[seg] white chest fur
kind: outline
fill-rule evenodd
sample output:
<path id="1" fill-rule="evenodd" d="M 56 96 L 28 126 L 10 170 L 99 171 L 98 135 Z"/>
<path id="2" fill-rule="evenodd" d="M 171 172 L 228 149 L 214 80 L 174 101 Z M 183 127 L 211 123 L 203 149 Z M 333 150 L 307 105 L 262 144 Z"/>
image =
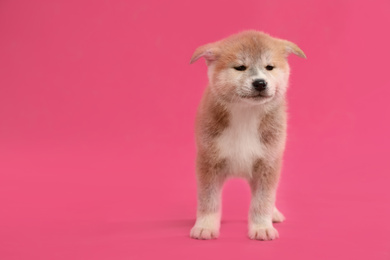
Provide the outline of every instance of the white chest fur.
<path id="1" fill-rule="evenodd" d="M 219 149 L 220 158 L 227 159 L 228 172 L 231 174 L 243 176 L 251 176 L 253 163 L 256 158 L 263 157 L 265 148 L 261 145 L 259 130 L 261 112 L 256 107 L 248 106 L 239 105 L 231 107 L 230 111 L 229 126 L 225 129 L 217 141 L 217 145 Z"/>

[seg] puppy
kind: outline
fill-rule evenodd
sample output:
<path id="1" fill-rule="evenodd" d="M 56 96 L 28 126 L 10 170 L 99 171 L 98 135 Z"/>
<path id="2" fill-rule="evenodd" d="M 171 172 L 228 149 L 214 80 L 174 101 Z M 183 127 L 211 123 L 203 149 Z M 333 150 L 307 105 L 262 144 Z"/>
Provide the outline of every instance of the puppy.
<path id="1" fill-rule="evenodd" d="M 196 134 L 197 154 L 196 167 L 198 187 L 198 205 L 196 222 L 190 233 L 191 238 L 202 239 L 208 239 L 217 238 L 219 234 L 221 214 L 221 192 L 224 181 L 230 177 L 241 177 L 248 180 L 251 190 L 252 196 L 249 215 L 249 238 L 260 240 L 272 240 L 278 238 L 278 232 L 273 226 L 272 222 L 282 222 L 285 218 L 275 207 L 276 191 L 281 169 L 286 137 L 286 107 L 285 94 L 288 86 L 289 68 L 287 61 L 288 55 L 292 53 L 300 57 L 307 58 L 302 50 L 292 42 L 271 37 L 267 34 L 253 30 L 243 32 L 214 43 L 207 44 L 198 48 L 192 56 L 190 64 L 203 57 L 206 61 L 208 68 L 209 85 L 204 94 L 199 107 L 196 120 Z"/>

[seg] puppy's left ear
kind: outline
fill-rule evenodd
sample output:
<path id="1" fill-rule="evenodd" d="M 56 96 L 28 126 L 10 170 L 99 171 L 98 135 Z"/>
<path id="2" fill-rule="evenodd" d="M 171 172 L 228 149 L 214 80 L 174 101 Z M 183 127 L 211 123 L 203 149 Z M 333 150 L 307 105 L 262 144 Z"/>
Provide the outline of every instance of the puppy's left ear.
<path id="1" fill-rule="evenodd" d="M 216 53 L 218 52 L 217 48 L 214 44 L 210 43 L 212 44 L 208 44 L 198 47 L 195 51 L 190 61 L 190 64 L 194 63 L 196 61 L 202 57 L 204 57 L 206 61 L 207 65 L 211 62 L 217 59 L 218 54 Z"/>
<path id="2" fill-rule="evenodd" d="M 287 56 L 292 53 L 302 58 L 307 58 L 303 51 L 299 48 L 296 44 L 286 40 L 282 40 L 282 44 L 283 43 L 286 55 Z"/>

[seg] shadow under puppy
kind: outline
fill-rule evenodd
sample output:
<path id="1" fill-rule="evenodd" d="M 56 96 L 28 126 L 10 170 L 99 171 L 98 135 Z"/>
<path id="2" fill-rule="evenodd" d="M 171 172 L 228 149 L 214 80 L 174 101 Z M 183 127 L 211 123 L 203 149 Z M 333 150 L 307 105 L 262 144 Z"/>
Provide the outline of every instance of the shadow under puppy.
<path id="1" fill-rule="evenodd" d="M 267 34 L 253 30 L 243 32 L 214 43 L 207 44 L 198 48 L 191 58 L 191 64 L 202 57 L 207 61 L 209 84 L 202 98 L 198 111 L 196 121 L 196 133 L 197 155 L 196 167 L 198 186 L 198 205 L 196 222 L 191 231 L 190 236 L 197 239 L 208 239 L 217 238 L 219 234 L 221 214 L 221 192 L 224 181 L 229 177 L 239 177 L 246 178 L 250 185 L 252 196 L 249 215 L 249 234 L 250 239 L 271 240 L 278 238 L 278 233 L 271 222 L 282 222 L 285 218 L 275 207 L 276 191 L 281 169 L 283 152 L 285 146 L 287 121 L 285 95 L 287 88 L 290 69 L 287 60 L 288 54 L 293 53 L 301 57 L 306 58 L 302 50 L 292 42 L 271 37 Z"/>

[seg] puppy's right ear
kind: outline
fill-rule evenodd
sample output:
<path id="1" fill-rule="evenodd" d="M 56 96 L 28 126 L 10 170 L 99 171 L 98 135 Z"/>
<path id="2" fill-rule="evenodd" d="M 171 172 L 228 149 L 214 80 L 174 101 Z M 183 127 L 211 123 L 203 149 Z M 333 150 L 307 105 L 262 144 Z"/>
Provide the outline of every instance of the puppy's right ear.
<path id="1" fill-rule="evenodd" d="M 207 65 L 211 62 L 217 59 L 218 53 L 217 55 L 218 50 L 216 46 L 213 44 L 207 44 L 202 46 L 201 46 L 196 49 L 190 61 L 190 64 L 194 63 L 196 61 L 202 57 L 204 57 Z"/>

